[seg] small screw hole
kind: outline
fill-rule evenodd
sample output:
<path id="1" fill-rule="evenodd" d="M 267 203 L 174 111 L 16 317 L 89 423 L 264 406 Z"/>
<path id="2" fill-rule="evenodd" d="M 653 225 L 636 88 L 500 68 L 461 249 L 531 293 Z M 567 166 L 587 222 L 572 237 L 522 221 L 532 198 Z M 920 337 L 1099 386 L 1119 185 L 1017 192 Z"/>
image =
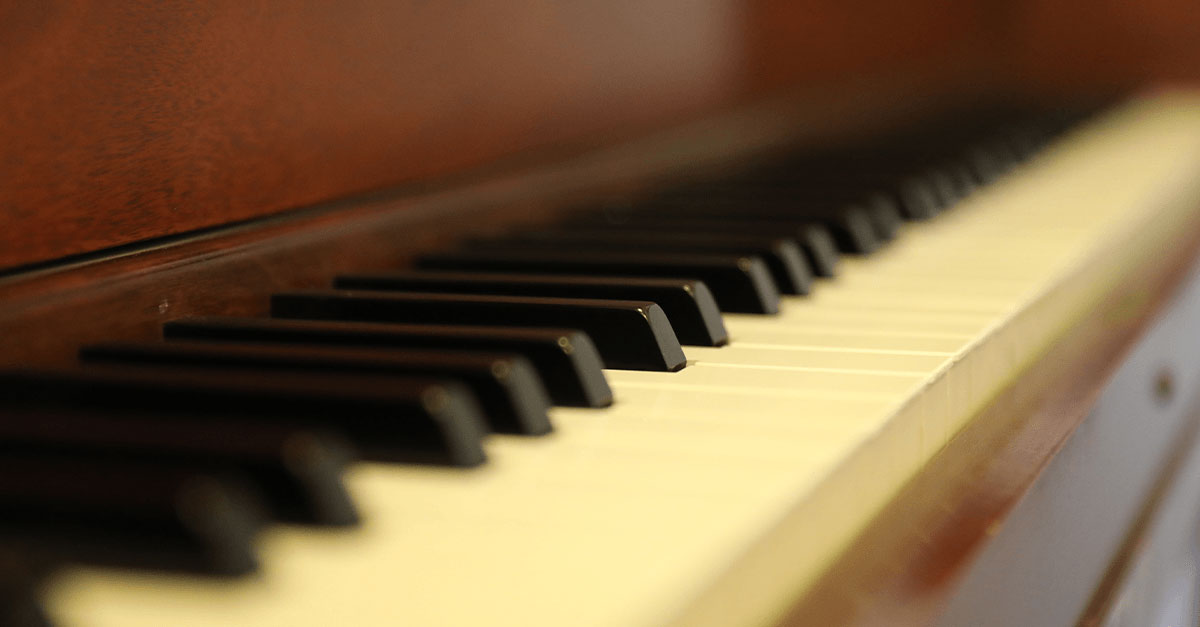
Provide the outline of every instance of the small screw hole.
<path id="1" fill-rule="evenodd" d="M 1154 383 L 1154 398 L 1161 404 L 1166 404 L 1170 402 L 1174 394 L 1175 388 L 1175 383 L 1172 373 L 1168 370 L 1163 369 L 1156 376 Z"/>

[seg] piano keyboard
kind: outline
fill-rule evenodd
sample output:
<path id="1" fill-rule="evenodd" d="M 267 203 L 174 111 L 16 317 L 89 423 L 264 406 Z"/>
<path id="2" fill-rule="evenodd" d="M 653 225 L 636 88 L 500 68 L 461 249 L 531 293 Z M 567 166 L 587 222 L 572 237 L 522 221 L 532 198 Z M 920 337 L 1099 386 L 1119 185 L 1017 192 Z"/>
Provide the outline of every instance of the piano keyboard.
<path id="1" fill-rule="evenodd" d="M 271 524 L 259 534 L 259 570 L 239 579 L 75 565 L 56 574 L 44 595 L 47 612 L 67 624 L 96 625 L 752 625 L 777 620 L 902 486 L 1009 380 L 1143 261 L 1196 225 L 1200 188 L 1200 101 L 1186 96 L 1162 96 L 1137 102 L 1069 134 L 1011 173 L 979 188 L 930 221 L 898 224 L 883 206 L 848 214 L 807 216 L 829 230 L 803 240 L 801 226 L 763 213 L 761 233 L 793 238 L 791 251 L 758 234 L 757 257 L 739 257 L 706 243 L 697 259 L 650 244 L 595 254 L 583 237 L 569 256 L 491 244 L 426 258 L 426 268 L 520 272 L 638 274 L 637 267 L 698 267 L 711 294 L 646 281 L 615 301 L 596 301 L 604 284 L 557 296 L 476 294 L 458 278 L 462 294 L 416 313 L 400 305 L 431 299 L 389 296 L 364 279 L 342 279 L 363 299 L 388 300 L 395 312 L 376 319 L 331 303 L 329 292 L 277 296 L 274 313 L 289 318 L 374 320 L 349 326 L 365 333 L 396 320 L 400 347 L 405 326 L 420 324 L 522 324 L 518 310 L 536 312 L 535 325 L 593 330 L 595 346 L 565 330 L 557 335 L 573 356 L 555 366 L 531 353 L 507 366 L 546 377 L 547 388 L 519 391 L 477 376 L 470 388 L 515 407 L 507 417 L 490 416 L 484 463 L 454 448 L 479 427 L 472 406 L 447 407 L 445 398 L 471 398 L 466 388 L 417 387 L 411 433 L 421 444 L 387 451 L 424 464 L 390 463 L 369 449 L 386 431 L 357 410 L 353 443 L 368 446 L 367 461 L 348 468 L 345 481 L 362 521 L 356 528 Z M 304 369 L 365 360 L 362 349 L 330 349 L 317 359 L 270 343 L 234 356 L 206 344 L 183 357 L 121 345 L 93 348 L 84 358 L 157 364 L 185 358 L 231 367 L 248 360 L 305 361 Z M 380 357 L 364 368 L 362 391 L 397 404 L 407 402 L 372 381 L 410 366 Z M 968 191 L 961 170 L 949 169 L 924 191 L 954 199 Z M 714 201 L 712 215 L 696 217 L 696 233 L 719 231 L 732 210 Z M 324 378 L 307 371 L 273 384 L 280 390 L 310 387 L 316 399 Z M 694 317 L 681 350 L 662 321 Z M 535 437 L 537 408 L 549 400 L 553 432 Z M 871 255 L 840 257 L 833 266 L 823 240 Z M 929 207 L 902 192 L 896 204 L 913 218 Z M 599 359 L 628 368 L 603 370 L 608 386 L 586 378 Z M 652 221 L 608 224 L 612 231 L 657 229 Z M 660 306 L 637 294 L 670 289 L 673 295 Z M 714 301 L 725 312 L 716 324 L 706 310 Z M 974 170 L 984 178 L 992 164 L 983 155 Z M 670 216 L 676 200 L 663 200 L 663 220 Z M 297 328 L 346 323 L 287 322 Z M 534 343 L 536 331 L 513 332 Z"/>

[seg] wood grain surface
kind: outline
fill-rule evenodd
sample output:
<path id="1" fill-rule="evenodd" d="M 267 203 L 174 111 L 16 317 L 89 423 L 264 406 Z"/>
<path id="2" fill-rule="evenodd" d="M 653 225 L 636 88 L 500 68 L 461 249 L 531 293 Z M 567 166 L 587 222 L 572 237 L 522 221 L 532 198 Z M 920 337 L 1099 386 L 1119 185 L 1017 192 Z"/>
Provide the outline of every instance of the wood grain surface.
<path id="1" fill-rule="evenodd" d="M 1030 90 L 1060 98 L 1120 89 L 1146 80 L 1200 79 L 1200 13 L 1186 0 L 1097 4 L 1085 12 L 1062 0 L 875 3 L 769 0 L 590 0 L 566 3 L 538 0 L 506 3 L 363 0 L 232 2 L 51 0 L 0 4 L 0 266 L 2 270 L 275 214 L 372 190 L 451 176 L 529 155 L 574 154 L 780 94 L 808 95 L 916 75 L 937 77 L 943 87 L 961 92 Z M 926 80 L 904 83 L 872 104 L 880 112 L 930 85 Z"/>
<path id="2" fill-rule="evenodd" d="M 701 117 L 791 86 L 819 87 L 917 69 L 961 68 L 971 57 L 984 27 L 975 5 L 929 0 L 881 10 L 824 1 L 793 4 L 782 0 L 659 0 L 526 1 L 515 3 L 389 1 L 385 0 L 233 2 L 59 0 L 0 4 L 0 248 L 0 270 L 267 215 L 379 188 L 462 173 L 506 157 L 546 152 L 573 153 Z"/>

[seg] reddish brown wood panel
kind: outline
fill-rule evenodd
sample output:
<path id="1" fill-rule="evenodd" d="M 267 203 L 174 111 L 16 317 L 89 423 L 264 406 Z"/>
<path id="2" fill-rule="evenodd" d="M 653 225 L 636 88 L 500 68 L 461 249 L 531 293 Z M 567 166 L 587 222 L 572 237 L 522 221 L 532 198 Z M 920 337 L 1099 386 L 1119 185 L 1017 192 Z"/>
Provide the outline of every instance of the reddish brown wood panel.
<path id="1" fill-rule="evenodd" d="M 1006 36 L 1011 19 L 1003 5 L 981 1 L 927 0 L 920 2 L 822 2 L 777 0 L 746 3 L 745 40 L 748 60 L 743 74 L 756 85 L 772 88 L 812 88 L 847 81 L 880 81 L 912 71 L 943 73 L 961 89 L 990 84 L 991 76 L 985 71 Z"/>
<path id="2" fill-rule="evenodd" d="M 1010 22 L 1011 32 L 1002 48 L 1008 53 L 998 60 L 1014 80 L 1039 93 L 1057 97 L 1108 91 L 1132 84 L 1148 82 L 1175 82 L 1200 83 L 1200 5 L 1194 0 L 1141 0 L 1134 2 L 1115 0 L 1098 0 L 1084 4 L 1062 0 L 1024 0 Z"/>
<path id="3" fill-rule="evenodd" d="M 68 1 L 4 3 L 0 13 L 0 207 L 6 244 L 0 248 L 0 268 L 233 221 L 478 164 L 492 157 L 675 114 L 719 101 L 737 55 L 725 0 L 673 0 L 648 4 L 634 0 L 562 3 L 549 0 L 516 3 L 349 1 L 190 2 L 151 0 L 120 2 Z"/>
<path id="4" fill-rule="evenodd" d="M 1063 0 L 874 3 L 774 0 L 525 0 L 507 3 L 368 0 L 234 2 L 53 0 L 0 4 L 0 234 L 0 269 L 262 216 L 379 188 L 462 173 L 514 155 L 572 154 L 783 92 L 802 99 L 851 84 L 890 81 L 912 90 L 926 89 L 929 75 L 962 90 L 1019 82 L 1056 94 L 1164 78 L 1200 76 L 1200 12 L 1184 0 L 1097 4 L 1084 11 Z M 862 105 L 888 108 L 890 99 Z"/>
<path id="5" fill-rule="evenodd" d="M 798 3 L 783 0 L 622 0 L 470 2 L 267 0 L 194 3 L 180 0 L 62 0 L 0 4 L 0 223 L 0 269 L 279 212 L 359 192 L 463 171 L 509 155 L 539 151 L 576 151 L 717 110 L 789 86 L 821 87 L 834 81 L 891 72 L 932 59 L 963 58 L 961 42 L 985 40 L 974 4 L 925 0 L 890 9 L 826 0 Z"/>

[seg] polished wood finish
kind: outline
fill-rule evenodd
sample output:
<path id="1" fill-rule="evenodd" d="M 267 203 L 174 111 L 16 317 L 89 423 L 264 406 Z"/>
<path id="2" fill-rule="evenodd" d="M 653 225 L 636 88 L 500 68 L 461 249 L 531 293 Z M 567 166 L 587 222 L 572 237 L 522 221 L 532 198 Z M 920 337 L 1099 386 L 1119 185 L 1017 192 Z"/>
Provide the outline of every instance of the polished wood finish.
<path id="1" fill-rule="evenodd" d="M 143 0 L 115 4 L 85 0 L 9 3 L 0 9 L 0 146 L 0 225 L 8 235 L 0 253 L 2 269 L 260 217 L 398 184 L 458 174 L 508 156 L 573 153 L 716 112 L 783 88 L 838 89 L 861 73 L 924 73 L 946 83 L 944 66 L 971 66 L 963 42 L 980 41 L 977 11 L 946 0 L 923 0 L 865 23 L 839 3 L 822 1 L 801 10 L 782 0 L 695 0 L 555 2 L 544 0 L 501 5 L 386 1 L 217 3 Z M 804 32 L 779 27 L 790 20 L 807 25 Z"/>
<path id="2" fill-rule="evenodd" d="M 487 8 L 478 3 L 350 2 L 185 3 L 147 0 L 118 4 L 77 0 L 57 3 L 8 3 L 0 12 L 0 61 L 7 69 L 0 81 L 0 145 L 6 146 L 0 181 L 5 230 L 23 234 L 0 250 L 0 267 L 44 260 L 270 214 L 376 188 L 462 170 L 496 157 L 632 124 L 653 122 L 723 98 L 723 77 L 734 39 L 721 2 L 532 3 Z"/>
<path id="3" fill-rule="evenodd" d="M 823 0 L 697 0 L 551 2 L 539 0 L 494 7 L 479 3 L 339 2 L 184 3 L 137 0 L 116 5 L 88 0 L 0 5 L 0 146 L 0 224 L 7 236 L 0 250 L 0 271 L 290 211 L 365 192 L 464 174 L 500 161 L 572 154 L 781 95 L 825 116 L 820 127 L 842 127 L 841 119 L 979 92 L 1096 93 L 1155 79 L 1200 78 L 1200 18 L 1185 0 L 1091 7 L 1086 12 L 1059 0 L 1007 3 L 936 0 L 866 6 Z M 828 107 L 828 93 L 861 90 L 868 84 L 879 96 L 852 102 L 850 110 Z"/>
<path id="4" fill-rule="evenodd" d="M 1200 11 L 1192 0 L 1148 0 L 1140 2 L 1097 2 L 1086 5 L 1060 0 L 1024 0 L 1013 5 L 1001 56 L 996 61 L 998 70 L 1008 73 L 1016 84 L 1052 98 L 1060 98 L 1115 91 L 1133 84 L 1200 81 Z"/>

